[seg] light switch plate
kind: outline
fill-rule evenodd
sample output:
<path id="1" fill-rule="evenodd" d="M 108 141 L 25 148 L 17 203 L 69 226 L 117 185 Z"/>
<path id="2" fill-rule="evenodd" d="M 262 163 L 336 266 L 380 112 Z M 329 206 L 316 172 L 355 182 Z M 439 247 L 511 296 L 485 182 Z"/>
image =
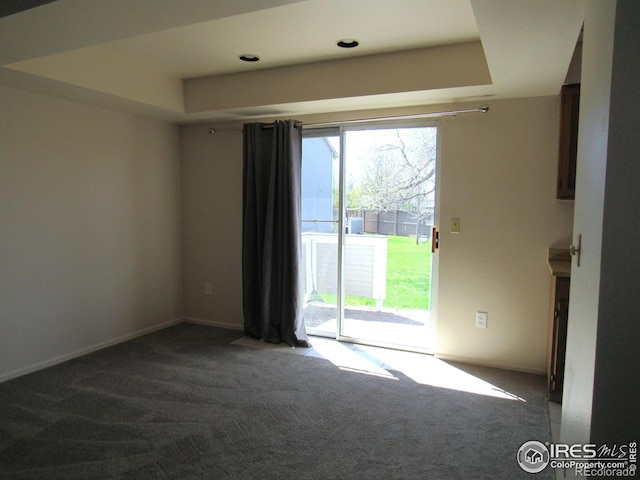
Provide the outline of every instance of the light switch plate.
<path id="1" fill-rule="evenodd" d="M 477 313 L 476 311 L 476 327 L 479 328 L 487 328 L 488 318 L 488 313 L 486 312 L 482 312 L 478 311 Z"/>
<path id="2" fill-rule="evenodd" d="M 451 233 L 460 233 L 460 218 L 452 218 L 451 221 Z"/>

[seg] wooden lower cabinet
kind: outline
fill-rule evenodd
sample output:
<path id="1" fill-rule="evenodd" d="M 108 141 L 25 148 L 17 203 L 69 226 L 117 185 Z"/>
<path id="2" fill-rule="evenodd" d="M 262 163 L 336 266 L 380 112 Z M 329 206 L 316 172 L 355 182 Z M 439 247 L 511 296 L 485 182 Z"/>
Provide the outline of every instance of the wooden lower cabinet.
<path id="1" fill-rule="evenodd" d="M 566 346 L 570 282 L 570 277 L 555 277 L 555 284 L 553 304 L 552 335 L 550 351 L 550 366 L 548 380 L 549 396 L 549 400 L 560 403 L 562 403 L 563 384 L 564 376 Z"/>

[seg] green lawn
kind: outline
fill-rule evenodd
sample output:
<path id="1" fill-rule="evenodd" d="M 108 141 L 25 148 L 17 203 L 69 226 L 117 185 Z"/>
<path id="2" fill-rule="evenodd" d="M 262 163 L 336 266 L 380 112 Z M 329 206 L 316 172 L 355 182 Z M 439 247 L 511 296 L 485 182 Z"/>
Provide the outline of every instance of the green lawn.
<path id="1" fill-rule="evenodd" d="M 416 244 L 414 237 L 388 236 L 386 297 L 384 301 L 384 307 L 388 308 L 409 309 L 429 309 L 430 295 L 431 251 L 431 242 Z M 375 306 L 375 302 L 372 298 L 347 296 L 346 301 L 347 306 Z M 336 304 L 335 295 L 321 295 L 325 302 Z"/>
<path id="2" fill-rule="evenodd" d="M 384 303 L 385 307 L 411 309 L 429 309 L 430 291 L 431 257 L 431 242 L 415 244 L 415 237 L 388 236 L 387 293 Z"/>

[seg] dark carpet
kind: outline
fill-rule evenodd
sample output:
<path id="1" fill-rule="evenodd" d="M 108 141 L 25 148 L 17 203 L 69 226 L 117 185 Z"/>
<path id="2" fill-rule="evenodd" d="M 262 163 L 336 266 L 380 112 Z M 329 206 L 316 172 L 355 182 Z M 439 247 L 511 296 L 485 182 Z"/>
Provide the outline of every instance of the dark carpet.
<path id="1" fill-rule="evenodd" d="M 532 478 L 516 464 L 518 446 L 528 440 L 551 441 L 543 377 L 477 367 L 456 366 L 522 398 L 527 402 L 505 400 L 419 384 L 395 371 L 396 381 L 339 369 L 324 358 L 278 353 L 229 344 L 243 334 L 235 331 L 184 323 L 0 384 L 0 479 L 334 479 L 503 479 Z M 548 469 L 534 478 L 552 478 Z"/>

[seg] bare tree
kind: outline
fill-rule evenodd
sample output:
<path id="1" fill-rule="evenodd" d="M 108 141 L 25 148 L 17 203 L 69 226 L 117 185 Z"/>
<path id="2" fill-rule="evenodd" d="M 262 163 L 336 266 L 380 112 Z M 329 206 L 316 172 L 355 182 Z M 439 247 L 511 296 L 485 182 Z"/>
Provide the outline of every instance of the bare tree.
<path id="1" fill-rule="evenodd" d="M 392 130 L 393 135 L 386 135 L 384 143 L 374 144 L 366 152 L 367 164 L 359 186 L 359 208 L 382 211 L 400 209 L 416 212 L 419 221 L 430 217 L 433 213 L 434 204 L 436 165 L 436 128 L 423 127 L 421 128 L 405 128 Z"/>

